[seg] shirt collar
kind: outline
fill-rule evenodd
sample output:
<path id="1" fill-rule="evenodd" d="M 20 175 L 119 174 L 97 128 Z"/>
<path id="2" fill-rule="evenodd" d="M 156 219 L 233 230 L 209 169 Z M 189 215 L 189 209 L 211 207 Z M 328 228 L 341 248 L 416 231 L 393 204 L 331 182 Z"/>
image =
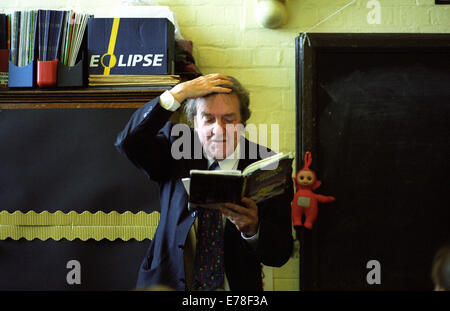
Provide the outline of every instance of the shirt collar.
<path id="1" fill-rule="evenodd" d="M 221 170 L 237 170 L 239 160 L 240 150 L 240 139 L 238 139 L 238 142 L 236 147 L 233 153 L 228 156 L 224 159 L 220 161 L 218 161 L 219 166 Z M 211 158 L 208 157 L 208 168 L 210 167 L 215 160 Z"/>

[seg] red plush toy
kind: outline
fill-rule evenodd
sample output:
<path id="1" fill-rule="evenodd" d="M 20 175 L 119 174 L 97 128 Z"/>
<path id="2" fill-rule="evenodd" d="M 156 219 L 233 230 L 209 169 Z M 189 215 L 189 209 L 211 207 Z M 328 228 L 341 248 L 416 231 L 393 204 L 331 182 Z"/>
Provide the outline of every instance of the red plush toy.
<path id="1" fill-rule="evenodd" d="M 312 161 L 312 157 L 311 152 L 305 152 L 305 165 L 303 169 L 298 172 L 295 179 L 293 178 L 297 190 L 291 203 L 292 209 L 292 218 L 294 227 L 299 227 L 303 226 L 302 218 L 304 214 L 305 216 L 304 228 L 305 227 L 311 230 L 318 215 L 318 203 L 316 202 L 325 203 L 334 202 L 336 199 L 332 196 L 326 196 L 314 193 L 313 191 L 321 185 L 321 181 L 317 180 L 315 173 L 309 167 Z"/>

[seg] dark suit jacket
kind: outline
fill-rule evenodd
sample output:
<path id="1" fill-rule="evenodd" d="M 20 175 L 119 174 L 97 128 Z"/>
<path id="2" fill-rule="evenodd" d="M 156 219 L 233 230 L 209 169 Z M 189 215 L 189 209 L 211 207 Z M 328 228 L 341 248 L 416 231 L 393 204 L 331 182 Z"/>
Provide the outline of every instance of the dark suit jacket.
<path id="1" fill-rule="evenodd" d="M 190 169 L 207 169 L 207 158 L 175 160 L 171 155 L 172 146 L 181 136 L 170 135 L 175 123 L 167 122 L 173 113 L 161 107 L 157 97 L 137 110 L 117 138 L 115 146 L 151 179 L 159 183 L 160 193 L 161 214 L 158 227 L 140 269 L 137 284 L 138 288 L 147 287 L 158 284 L 165 285 L 177 290 L 186 290 L 184 263 L 184 249 L 187 236 L 197 214 L 196 210 L 189 210 L 187 206 L 188 197 L 180 178 L 188 177 Z M 255 251 L 243 238 L 232 222 L 226 221 L 224 237 L 224 258 L 226 274 L 231 290 L 262 290 L 261 263 L 270 266 L 280 266 L 287 262 L 291 254 L 293 242 L 291 227 L 291 203 L 293 191 L 288 192 L 258 205 L 258 212 L 260 224 L 258 245 Z M 244 139 L 242 150 L 258 150 L 257 159 L 240 159 L 237 168 L 241 170 L 251 163 L 262 158 L 256 144 Z M 185 128 L 184 134 L 191 134 L 191 143 L 201 147 L 197 134 L 189 126 L 177 124 Z M 293 181 L 289 180 L 291 190 Z M 191 148 L 193 154 L 195 148 Z"/>

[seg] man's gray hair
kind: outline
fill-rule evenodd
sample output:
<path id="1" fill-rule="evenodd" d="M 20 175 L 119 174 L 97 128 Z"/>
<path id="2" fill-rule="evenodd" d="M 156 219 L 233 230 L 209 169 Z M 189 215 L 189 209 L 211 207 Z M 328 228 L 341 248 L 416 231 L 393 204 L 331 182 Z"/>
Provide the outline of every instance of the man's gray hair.
<path id="1" fill-rule="evenodd" d="M 237 79 L 229 75 L 228 77 L 234 85 L 221 85 L 219 86 L 232 89 L 232 92 L 227 94 L 231 94 L 233 93 L 237 95 L 240 105 L 241 122 L 244 126 L 249 118 L 250 118 L 251 112 L 249 108 L 250 101 L 248 92 L 241 84 Z M 194 118 L 197 113 L 197 98 L 193 98 L 191 99 L 187 99 L 183 108 L 185 114 L 188 121 L 192 124 L 194 123 Z"/>

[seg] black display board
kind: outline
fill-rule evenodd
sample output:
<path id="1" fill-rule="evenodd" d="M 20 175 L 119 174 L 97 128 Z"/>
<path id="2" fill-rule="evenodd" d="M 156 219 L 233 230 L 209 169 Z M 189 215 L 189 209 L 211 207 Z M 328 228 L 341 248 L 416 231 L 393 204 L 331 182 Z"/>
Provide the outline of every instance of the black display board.
<path id="1" fill-rule="evenodd" d="M 159 210 L 159 197 L 157 185 L 151 181 L 114 148 L 114 143 L 117 135 L 124 126 L 135 109 L 67 109 L 0 109 L 0 209 L 11 212 L 18 211 L 54 212 L 60 210 L 64 212 L 75 211 L 79 213 L 86 211 L 93 213 L 100 211 L 107 213 L 114 211 L 121 213 L 128 211 L 135 213 L 143 211 L 148 213 Z M 88 240 L 32 241 L 20 240 L 16 241 L 9 238 L 0 242 L 0 290 L 69 290 L 73 289 L 92 290 L 129 290 L 134 289 L 140 262 L 145 255 L 149 240 L 139 242 L 133 239 L 129 241 Z M 65 279 L 69 270 L 66 265 L 71 260 L 77 260 L 81 266 L 81 284 L 69 285 Z"/>
<path id="2" fill-rule="evenodd" d="M 336 196 L 337 202 L 319 206 L 319 217 L 314 230 L 299 231 L 301 249 L 300 264 L 300 288 L 306 290 L 433 290 L 430 274 L 432 258 L 439 247 L 450 238 L 448 192 L 450 172 L 450 35 L 378 34 L 309 34 L 307 39 L 303 34 L 297 38 L 297 118 L 298 124 L 297 149 L 298 155 L 303 155 L 306 150 L 313 150 L 313 166 L 324 185 L 315 192 Z M 369 284 L 367 277 L 374 269 L 366 264 L 375 259 L 380 265 L 381 284 Z M 301 156 L 297 156 L 297 168 L 303 167 Z"/>

